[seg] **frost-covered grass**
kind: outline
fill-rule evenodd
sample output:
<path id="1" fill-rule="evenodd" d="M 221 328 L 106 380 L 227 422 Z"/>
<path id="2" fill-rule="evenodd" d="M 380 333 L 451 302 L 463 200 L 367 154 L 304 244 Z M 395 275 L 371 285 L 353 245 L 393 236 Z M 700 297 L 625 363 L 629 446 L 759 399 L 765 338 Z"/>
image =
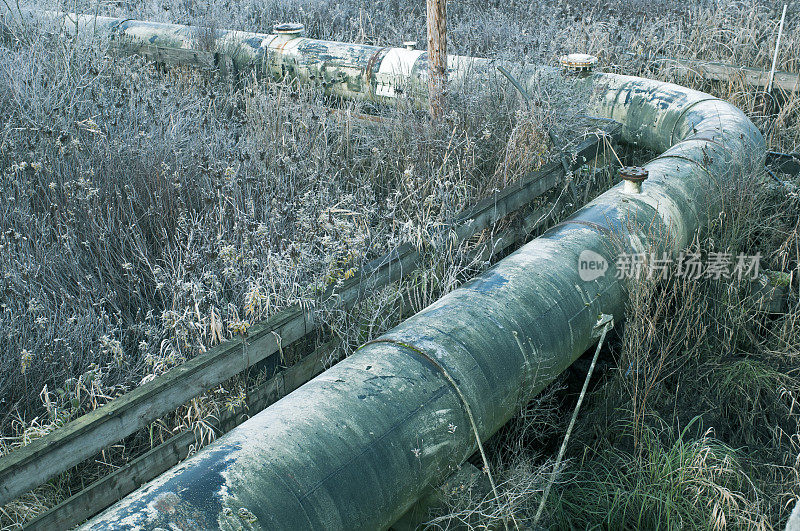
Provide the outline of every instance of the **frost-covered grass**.
<path id="1" fill-rule="evenodd" d="M 292 85 L 245 77 L 239 81 L 179 68 L 164 71 L 136 57 L 112 57 L 103 43 L 79 43 L 43 32 L 4 44 L 0 60 L 2 135 L 0 190 L 5 200 L 0 208 L 0 287 L 0 384 L 2 453 L 13 450 L 250 327 L 253 323 L 295 303 L 314 304 L 323 290 L 350 277 L 359 266 L 406 241 L 423 245 L 468 205 L 545 163 L 556 150 L 545 131 L 571 138 L 555 106 L 575 114 L 578 105 L 563 105 L 564 95 L 554 91 L 533 113 L 525 109 L 514 91 L 505 85 L 468 87 L 454 96 L 450 114 L 438 125 L 404 105 L 384 110 L 381 122 L 359 119 L 360 104 L 326 101 L 321 95 Z M 427 267 L 406 285 L 381 291 L 350 314 L 326 307 L 326 334 L 343 338 L 342 355 L 399 321 L 401 314 L 425 306 L 488 264 L 458 250 L 426 256 Z M 220 408 L 241 403 L 241 389 L 236 383 L 188 405 L 129 443 L 133 450 L 162 440 L 178 429 L 200 425 Z M 46 496 L 47 504 L 67 494 L 68 480 L 54 497 Z M 41 500 L 18 508 L 30 514 Z M 488 245 L 486 236 L 465 246 Z"/>
<path id="2" fill-rule="evenodd" d="M 64 38 L 35 34 L 0 47 L 0 279 L 0 453 L 16 448 L 232 336 L 294 302 L 314 303 L 320 289 L 346 279 L 358 266 L 403 242 L 422 242 L 469 204 L 544 163 L 556 151 L 546 131 L 565 139 L 581 104 L 563 87 L 542 87 L 532 112 L 507 85 L 466 87 L 454 97 L 448 118 L 438 125 L 402 106 L 384 111 L 382 124 L 359 120 L 360 104 L 333 102 L 303 88 L 247 77 L 238 81 L 181 68 L 163 70 L 134 57 L 112 57 L 102 43 L 79 44 Z M 708 287 L 687 298 L 686 286 L 643 286 L 637 303 L 701 307 L 716 321 L 685 319 L 715 341 L 691 347 L 691 361 L 655 384 L 664 402 L 638 404 L 626 381 L 612 379 L 597 392 L 591 405 L 620 416 L 618 441 L 661 436 L 660 460 L 709 448 L 733 471 L 732 498 L 753 521 L 774 523 L 784 516 L 798 453 L 795 409 L 796 311 L 764 328 L 760 312 Z M 735 83 L 712 85 L 680 77 L 658 56 L 696 58 L 769 68 L 780 3 L 746 1 L 562 2 L 453 2 L 448 5 L 449 52 L 551 65 L 564 52 L 583 51 L 599 55 L 605 69 L 689 84 L 728 99 L 743 108 L 766 132 L 772 150 L 798 151 L 798 98 L 789 98 L 776 115 L 764 114 L 756 91 Z M 73 11 L 264 32 L 280 21 L 304 22 L 310 37 L 391 46 L 413 39 L 425 43 L 424 1 L 356 1 L 246 0 L 206 3 L 178 0 L 38 4 Z M 427 257 L 427 266 L 413 281 L 381 291 L 349 315 L 329 308 L 326 333 L 344 338 L 344 354 L 487 266 L 461 251 Z M 626 518 L 598 520 L 603 511 L 621 511 L 622 501 L 596 497 L 597 505 L 569 504 L 594 489 L 626 489 L 627 476 L 608 473 L 610 463 L 644 474 L 652 463 L 630 445 L 617 447 L 605 432 L 593 440 L 577 438 L 566 475 L 577 474 L 579 482 L 558 481 L 546 514 L 557 525 L 570 519 L 590 525 L 635 525 Z M 794 270 L 796 204 L 754 191 L 733 196 L 737 214 L 721 222 L 714 244 L 771 255 L 770 268 Z M 559 419 L 546 415 L 535 422 L 524 415 L 493 453 L 518 512 L 534 506 L 548 460 L 532 451 L 541 442 L 518 423 L 558 434 Z M 234 385 L 155 424 L 148 437 L 156 442 L 176 428 L 194 426 L 218 408 L 241 402 L 241 389 Z M 701 422 L 714 433 L 680 431 L 678 420 L 663 404 L 684 393 L 705 397 L 708 410 L 725 412 Z M 3 509 L 3 524 L 12 525 L 66 496 L 68 478 Z M 791 7 L 779 56 L 780 69 L 800 71 L 800 14 Z M 650 325 L 632 305 L 629 326 L 614 353 L 626 364 Z M 770 228 L 749 239 L 740 237 L 750 225 Z M 742 522 L 730 507 L 720 509 L 729 522 Z M 671 522 L 668 504 L 651 509 Z M 586 414 L 583 429 L 589 434 L 597 417 Z M 642 508 L 639 498 L 629 496 L 626 503 Z M 747 476 L 757 487 L 741 486 Z"/>

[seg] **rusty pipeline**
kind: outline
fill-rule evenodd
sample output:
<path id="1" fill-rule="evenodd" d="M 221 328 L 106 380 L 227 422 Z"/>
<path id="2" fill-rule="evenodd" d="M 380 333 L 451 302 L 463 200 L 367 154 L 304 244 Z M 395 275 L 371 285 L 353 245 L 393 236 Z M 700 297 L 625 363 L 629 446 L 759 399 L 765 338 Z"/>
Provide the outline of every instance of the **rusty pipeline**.
<path id="1" fill-rule="evenodd" d="M 573 216 L 347 358 L 87 523 L 86 529 L 220 528 L 225 529 L 379 529 L 389 527 L 419 498 L 450 475 L 477 449 L 477 439 L 486 440 L 595 342 L 594 328 L 601 313 L 622 320 L 626 297 L 622 282 L 612 271 L 618 254 L 641 252 L 656 246 L 676 254 L 719 213 L 720 188 L 733 177 L 762 171 L 766 147 L 761 133 L 739 109 L 710 95 L 673 84 L 614 74 L 587 72 L 573 78 L 588 91 L 590 113 L 623 124 L 623 140 L 660 153 L 626 184 L 646 173 L 648 182 L 633 193 L 620 183 L 580 209 Z M 220 32 L 218 48 L 275 76 L 289 76 L 344 97 L 389 100 L 401 94 L 424 101 L 427 91 L 427 58 L 424 51 L 321 41 L 293 35 Z M 191 47 L 193 33 L 187 27 L 103 18 L 100 25 L 135 49 L 145 43 Z M 449 56 L 448 75 L 452 81 L 470 75 L 491 63 L 485 59 Z M 528 87 L 563 73 L 553 67 L 517 68 L 515 77 Z M 588 251 L 609 266 L 604 273 L 585 281 L 579 273 L 579 256 Z M 70 15 L 76 28 L 87 28 L 91 18 Z"/>

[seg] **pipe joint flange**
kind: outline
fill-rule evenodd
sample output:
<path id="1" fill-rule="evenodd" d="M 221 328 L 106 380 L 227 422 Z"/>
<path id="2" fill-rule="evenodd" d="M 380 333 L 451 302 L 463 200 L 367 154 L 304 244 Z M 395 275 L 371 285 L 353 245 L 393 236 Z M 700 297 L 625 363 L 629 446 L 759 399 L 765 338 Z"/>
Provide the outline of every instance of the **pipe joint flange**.
<path id="1" fill-rule="evenodd" d="M 563 70 L 572 73 L 580 75 L 587 75 L 591 73 L 598 61 L 597 57 L 592 55 L 579 53 L 575 53 L 561 56 L 559 62 Z"/>
<path id="2" fill-rule="evenodd" d="M 300 23 L 280 23 L 273 26 L 273 32 L 274 34 L 290 36 L 291 37 L 299 37 L 305 35 L 305 26 Z"/>
<path id="3" fill-rule="evenodd" d="M 619 173 L 624 182 L 623 187 L 623 192 L 635 194 L 641 193 L 642 183 L 648 178 L 649 172 L 645 168 L 636 166 L 625 166 L 619 169 Z"/>

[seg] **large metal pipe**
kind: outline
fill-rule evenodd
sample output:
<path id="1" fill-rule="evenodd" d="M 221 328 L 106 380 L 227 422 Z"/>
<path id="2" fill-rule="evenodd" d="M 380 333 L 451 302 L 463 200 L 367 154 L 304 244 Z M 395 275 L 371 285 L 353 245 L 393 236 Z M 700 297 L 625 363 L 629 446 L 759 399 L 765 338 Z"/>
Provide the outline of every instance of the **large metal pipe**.
<path id="1" fill-rule="evenodd" d="M 485 441 L 594 342 L 593 329 L 601 312 L 622 318 L 626 291 L 613 272 L 616 256 L 657 248 L 677 252 L 719 212 L 720 187 L 734 175 L 755 175 L 763 166 L 766 145 L 759 131 L 740 110 L 709 95 L 672 84 L 612 74 L 592 74 L 580 81 L 591 94 L 590 109 L 594 114 L 623 123 L 625 140 L 662 153 L 645 166 L 650 175 L 639 193 L 626 193 L 620 185 L 607 191 L 564 222 L 343 361 L 89 522 L 87 529 L 204 528 L 368 529 L 387 528 L 430 488 L 449 476 L 477 448 L 472 426 Z M 423 52 L 265 35 L 236 41 L 237 50 L 273 73 L 322 84 L 327 91 L 341 96 L 378 99 L 396 97 L 397 91 L 418 88 L 423 98 L 427 69 Z M 107 27 L 150 41 L 189 42 L 183 30 L 133 21 L 117 21 Z M 584 282 L 577 263 L 585 251 L 596 253 L 595 259 L 612 265 L 603 276 Z M 471 67 L 488 65 L 486 60 L 449 57 L 451 79 L 465 76 Z M 546 68 L 530 70 L 522 80 L 530 86 L 559 72 Z"/>
<path id="2" fill-rule="evenodd" d="M 346 98 L 363 99 L 385 103 L 393 100 L 402 94 L 421 105 L 427 100 L 429 71 L 427 53 L 421 50 L 360 45 L 307 38 L 287 24 L 285 29 L 276 26 L 276 33 L 256 33 L 88 15 L 35 10 L 5 11 L 7 17 L 21 26 L 21 32 L 28 25 L 47 24 L 68 34 L 80 37 L 109 39 L 120 51 L 139 54 L 175 62 L 191 62 L 204 65 L 229 59 L 236 70 L 243 71 L 253 69 L 260 74 L 278 79 L 293 78 L 306 85 L 322 88 L 329 94 Z M 448 59 L 449 80 L 462 79 L 475 70 L 485 70 L 493 63 L 486 59 L 450 55 Z"/>

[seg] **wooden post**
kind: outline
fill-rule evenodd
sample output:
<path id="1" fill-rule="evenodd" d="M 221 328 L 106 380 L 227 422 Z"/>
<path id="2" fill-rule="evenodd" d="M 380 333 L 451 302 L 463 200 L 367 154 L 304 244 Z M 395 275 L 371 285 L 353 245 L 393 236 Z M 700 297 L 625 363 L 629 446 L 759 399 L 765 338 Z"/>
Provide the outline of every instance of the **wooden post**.
<path id="1" fill-rule="evenodd" d="M 444 91 L 446 87 L 447 73 L 446 18 L 446 0 L 427 0 L 427 30 L 429 63 L 430 67 L 429 74 L 429 100 L 430 112 L 433 117 L 439 117 L 443 114 L 445 105 Z"/>

